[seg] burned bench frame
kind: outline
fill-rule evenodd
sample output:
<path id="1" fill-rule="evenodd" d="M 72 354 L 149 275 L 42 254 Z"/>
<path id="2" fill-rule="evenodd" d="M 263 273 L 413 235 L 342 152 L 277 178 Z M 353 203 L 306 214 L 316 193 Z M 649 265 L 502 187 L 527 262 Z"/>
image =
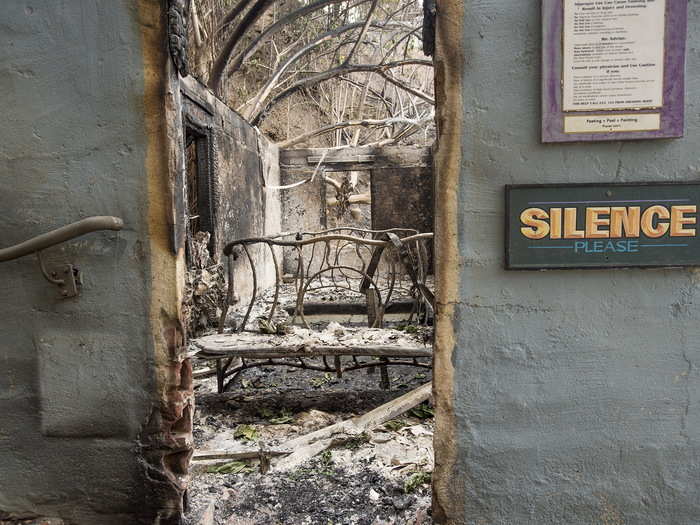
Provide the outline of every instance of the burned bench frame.
<path id="1" fill-rule="evenodd" d="M 304 327 L 311 328 L 304 312 L 305 299 L 309 292 L 327 289 L 346 290 L 365 298 L 369 328 L 382 328 L 387 307 L 400 289 L 412 299 L 412 306 L 407 323 L 434 308 L 434 298 L 426 283 L 428 264 L 428 251 L 425 243 L 432 243 L 433 234 L 407 229 L 394 229 L 380 231 L 343 227 L 329 230 L 235 240 L 225 246 L 224 253 L 228 262 L 228 293 L 219 324 L 219 336 L 210 336 L 205 344 L 194 342 L 200 349 L 200 356 L 216 360 L 218 391 L 224 392 L 242 371 L 249 368 L 274 365 L 287 366 L 335 373 L 340 377 L 344 372 L 375 367 L 380 367 L 382 387 L 389 388 L 387 365 L 408 365 L 428 368 L 432 365 L 418 360 L 433 356 L 430 347 L 380 346 L 336 346 L 320 345 L 301 349 L 276 345 L 262 348 L 258 345 L 241 346 L 231 334 L 225 334 L 225 323 L 229 309 L 236 297 L 235 263 L 244 256 L 252 277 L 252 294 L 242 321 L 232 328 L 238 335 L 245 330 L 258 297 L 258 277 L 250 246 L 263 244 L 268 247 L 275 269 L 275 284 L 273 300 L 265 319 L 271 324 L 280 305 L 281 269 L 277 248 L 285 249 L 289 257 L 295 257 L 296 269 L 291 277 L 295 292 L 295 305 L 291 322 L 299 320 Z M 313 357 L 322 357 L 322 364 L 310 363 L 304 360 Z M 341 356 L 352 357 L 351 363 L 342 364 Z M 357 359 L 370 356 L 378 360 Z"/>

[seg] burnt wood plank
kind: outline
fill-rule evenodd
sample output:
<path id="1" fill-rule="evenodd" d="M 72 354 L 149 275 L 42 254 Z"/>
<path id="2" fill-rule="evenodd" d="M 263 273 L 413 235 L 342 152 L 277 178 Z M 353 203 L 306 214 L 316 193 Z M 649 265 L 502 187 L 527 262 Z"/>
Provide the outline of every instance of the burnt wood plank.
<path id="1" fill-rule="evenodd" d="M 430 347 L 382 346 L 328 346 L 318 345 L 301 347 L 297 346 L 241 346 L 237 346 L 235 334 L 228 337 L 220 337 L 216 340 L 204 341 L 200 339 L 192 342 L 201 350 L 197 356 L 206 359 L 219 359 L 223 357 L 239 357 L 252 359 L 305 358 L 325 356 L 349 356 L 406 357 L 415 358 L 432 356 L 432 351 Z"/>
<path id="2" fill-rule="evenodd" d="M 286 150 L 280 150 L 280 168 L 282 173 L 297 174 L 307 173 L 314 170 L 321 160 L 326 171 L 363 171 L 386 168 L 403 168 L 426 167 L 432 166 L 432 155 L 430 147 L 401 146 L 387 146 L 385 147 L 365 147 L 336 149 L 314 148 Z"/>

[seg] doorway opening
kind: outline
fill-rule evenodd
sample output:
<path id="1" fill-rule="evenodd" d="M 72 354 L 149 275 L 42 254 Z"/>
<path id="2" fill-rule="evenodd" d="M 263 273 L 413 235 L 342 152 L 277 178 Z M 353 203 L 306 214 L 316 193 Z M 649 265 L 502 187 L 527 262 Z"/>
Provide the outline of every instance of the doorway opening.
<path id="1" fill-rule="evenodd" d="M 430 523 L 431 475 L 433 468 L 432 347 L 435 312 L 433 268 L 434 205 L 432 147 L 435 137 L 431 59 L 422 55 L 423 2 L 379 0 L 356 3 L 337 1 L 316 10 L 294 4 L 265 9 L 263 2 L 226 8 L 195 1 L 195 12 L 211 14 L 199 29 L 212 40 L 193 66 L 208 86 L 183 78 L 183 97 L 190 113 L 205 116 L 218 143 L 209 165 L 214 167 L 210 230 L 202 219 L 201 186 L 187 200 L 193 240 L 199 232 L 211 234 L 210 264 L 188 281 L 194 305 L 211 307 L 190 335 L 190 354 L 194 356 L 196 406 L 188 520 L 192 523 L 344 523 L 351 524 Z M 196 166 L 199 153 L 194 132 L 185 153 L 186 165 Z M 220 63 L 227 41 L 239 50 Z M 289 34 L 275 28 L 298 23 Z"/>
<path id="2" fill-rule="evenodd" d="M 208 239 L 203 243 L 210 257 L 214 246 L 214 205 L 212 192 L 213 186 L 213 173 L 210 156 L 210 136 L 205 130 L 190 123 L 185 125 L 185 185 L 184 189 L 186 204 L 186 258 L 188 266 L 192 266 L 197 255 L 196 250 L 201 248 L 201 241 L 208 233 Z M 195 242 L 195 235 L 200 241 L 198 246 Z"/>

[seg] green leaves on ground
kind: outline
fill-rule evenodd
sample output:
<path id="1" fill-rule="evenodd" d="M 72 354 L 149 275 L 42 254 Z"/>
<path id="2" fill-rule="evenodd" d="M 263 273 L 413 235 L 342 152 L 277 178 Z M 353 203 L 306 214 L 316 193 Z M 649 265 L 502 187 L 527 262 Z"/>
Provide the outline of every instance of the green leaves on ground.
<path id="1" fill-rule="evenodd" d="M 313 388 L 319 388 L 324 385 L 330 383 L 334 380 L 334 376 L 330 373 L 327 372 L 322 376 L 310 379 L 310 383 Z"/>
<path id="2" fill-rule="evenodd" d="M 234 433 L 234 438 L 252 442 L 256 441 L 259 437 L 257 429 L 252 425 L 248 425 L 244 424 L 237 427 Z"/>
<path id="3" fill-rule="evenodd" d="M 332 458 L 332 454 L 331 450 L 326 450 L 319 455 L 319 456 L 313 467 L 302 467 L 290 473 L 289 477 L 294 480 L 298 480 L 309 475 L 318 475 L 333 476 L 335 473 L 333 467 L 334 463 Z"/>
<path id="4" fill-rule="evenodd" d="M 404 492 L 407 494 L 414 492 L 418 487 L 425 484 L 429 484 L 431 482 L 432 474 L 429 472 L 418 471 L 420 472 L 415 472 L 405 481 L 404 486 Z"/>
<path id="5" fill-rule="evenodd" d="M 268 408 L 263 407 L 258 410 L 259 415 L 263 418 L 267 420 L 271 424 L 276 425 L 289 423 L 294 420 L 294 416 L 292 412 L 286 409 L 276 412 Z"/>
<path id="6" fill-rule="evenodd" d="M 289 423 L 294 420 L 294 415 L 289 411 L 284 409 L 280 411 L 279 416 L 270 418 L 268 420 L 271 424 L 276 425 Z"/>
<path id="7" fill-rule="evenodd" d="M 407 426 L 409 425 L 406 421 L 398 419 L 392 419 L 384 424 L 384 427 L 389 430 L 396 431 L 398 431 Z"/>
<path id="8" fill-rule="evenodd" d="M 254 471 L 254 468 L 243 462 L 239 461 L 234 461 L 218 466 L 213 466 L 208 468 L 207 472 L 211 473 L 224 474 L 234 474 L 249 473 Z"/>
<path id="9" fill-rule="evenodd" d="M 434 409 L 426 402 L 425 402 L 413 408 L 409 412 L 409 414 L 420 419 L 428 419 L 434 417 Z"/>
<path id="10" fill-rule="evenodd" d="M 337 447 L 340 448 L 350 449 L 352 450 L 360 448 L 364 444 L 369 442 L 371 438 L 370 434 L 366 432 L 361 432 L 363 433 L 357 435 L 344 438 L 338 443 Z"/>
<path id="11" fill-rule="evenodd" d="M 320 454 L 319 461 L 320 465 L 324 467 L 324 468 L 328 468 L 332 466 L 333 464 L 332 456 L 332 452 L 330 450 L 326 450 Z"/>

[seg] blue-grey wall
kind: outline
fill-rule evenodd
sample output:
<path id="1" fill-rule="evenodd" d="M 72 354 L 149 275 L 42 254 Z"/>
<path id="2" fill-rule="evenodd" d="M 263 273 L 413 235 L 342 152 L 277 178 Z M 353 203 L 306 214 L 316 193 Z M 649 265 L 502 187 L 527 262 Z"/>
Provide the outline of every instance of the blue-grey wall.
<path id="1" fill-rule="evenodd" d="M 150 31 L 160 31 L 161 9 L 159 1 L 113 0 L 4 0 L 0 20 L 0 87 L 3 121 L 0 131 L 0 246 L 7 246 L 90 215 L 115 215 L 125 219 L 124 231 L 92 234 L 46 252 L 47 262 L 72 262 L 84 272 L 84 286 L 81 298 L 60 301 L 57 288 L 43 279 L 34 256 L 0 264 L 0 515 L 62 516 L 67 523 L 104 524 L 134 523 L 151 513 L 149 483 L 166 481 L 145 478 L 146 462 L 139 458 L 139 450 L 147 447 L 142 430 L 147 421 L 152 425 L 155 405 L 154 339 L 148 322 L 151 290 L 148 227 L 147 142 L 144 97 L 143 25 L 151 15 Z M 147 14 L 139 10 L 139 4 L 150 4 Z"/>
<path id="2" fill-rule="evenodd" d="M 443 311 L 455 308 L 443 326 L 454 324 L 454 346 L 449 364 L 440 360 L 437 381 L 453 378 L 452 384 L 437 385 L 440 428 L 453 432 L 450 443 L 438 437 L 438 496 L 449 510 L 442 523 L 542 525 L 577 524 L 692 525 L 700 520 L 700 272 L 685 269 L 522 272 L 504 272 L 504 185 L 516 183 L 619 182 L 632 181 L 695 181 L 700 179 L 700 6 L 690 2 L 687 65 L 686 135 L 683 139 L 650 141 L 548 145 L 540 144 L 540 97 L 541 3 L 533 0 L 464 0 L 463 27 L 456 21 L 442 18 L 443 37 L 438 70 L 438 91 L 443 100 L 462 101 L 461 144 L 452 152 L 462 156 L 457 178 L 443 172 L 440 177 L 456 187 L 437 191 L 450 206 L 450 192 L 454 188 L 457 237 L 439 242 L 458 246 L 458 283 L 454 303 L 444 300 Z M 461 93 L 450 93 L 453 73 L 461 75 Z M 439 352 L 452 348 L 449 336 L 439 337 Z M 442 298 L 454 283 L 441 279 Z M 447 144 L 455 128 L 442 127 Z M 442 217 L 437 225 L 449 226 L 450 217 Z M 449 159 L 443 154 L 441 164 L 449 169 Z M 454 9 L 438 1 L 438 10 Z M 463 59 L 461 64 L 448 63 L 456 57 Z M 442 109 L 444 124 L 451 121 Z"/>

